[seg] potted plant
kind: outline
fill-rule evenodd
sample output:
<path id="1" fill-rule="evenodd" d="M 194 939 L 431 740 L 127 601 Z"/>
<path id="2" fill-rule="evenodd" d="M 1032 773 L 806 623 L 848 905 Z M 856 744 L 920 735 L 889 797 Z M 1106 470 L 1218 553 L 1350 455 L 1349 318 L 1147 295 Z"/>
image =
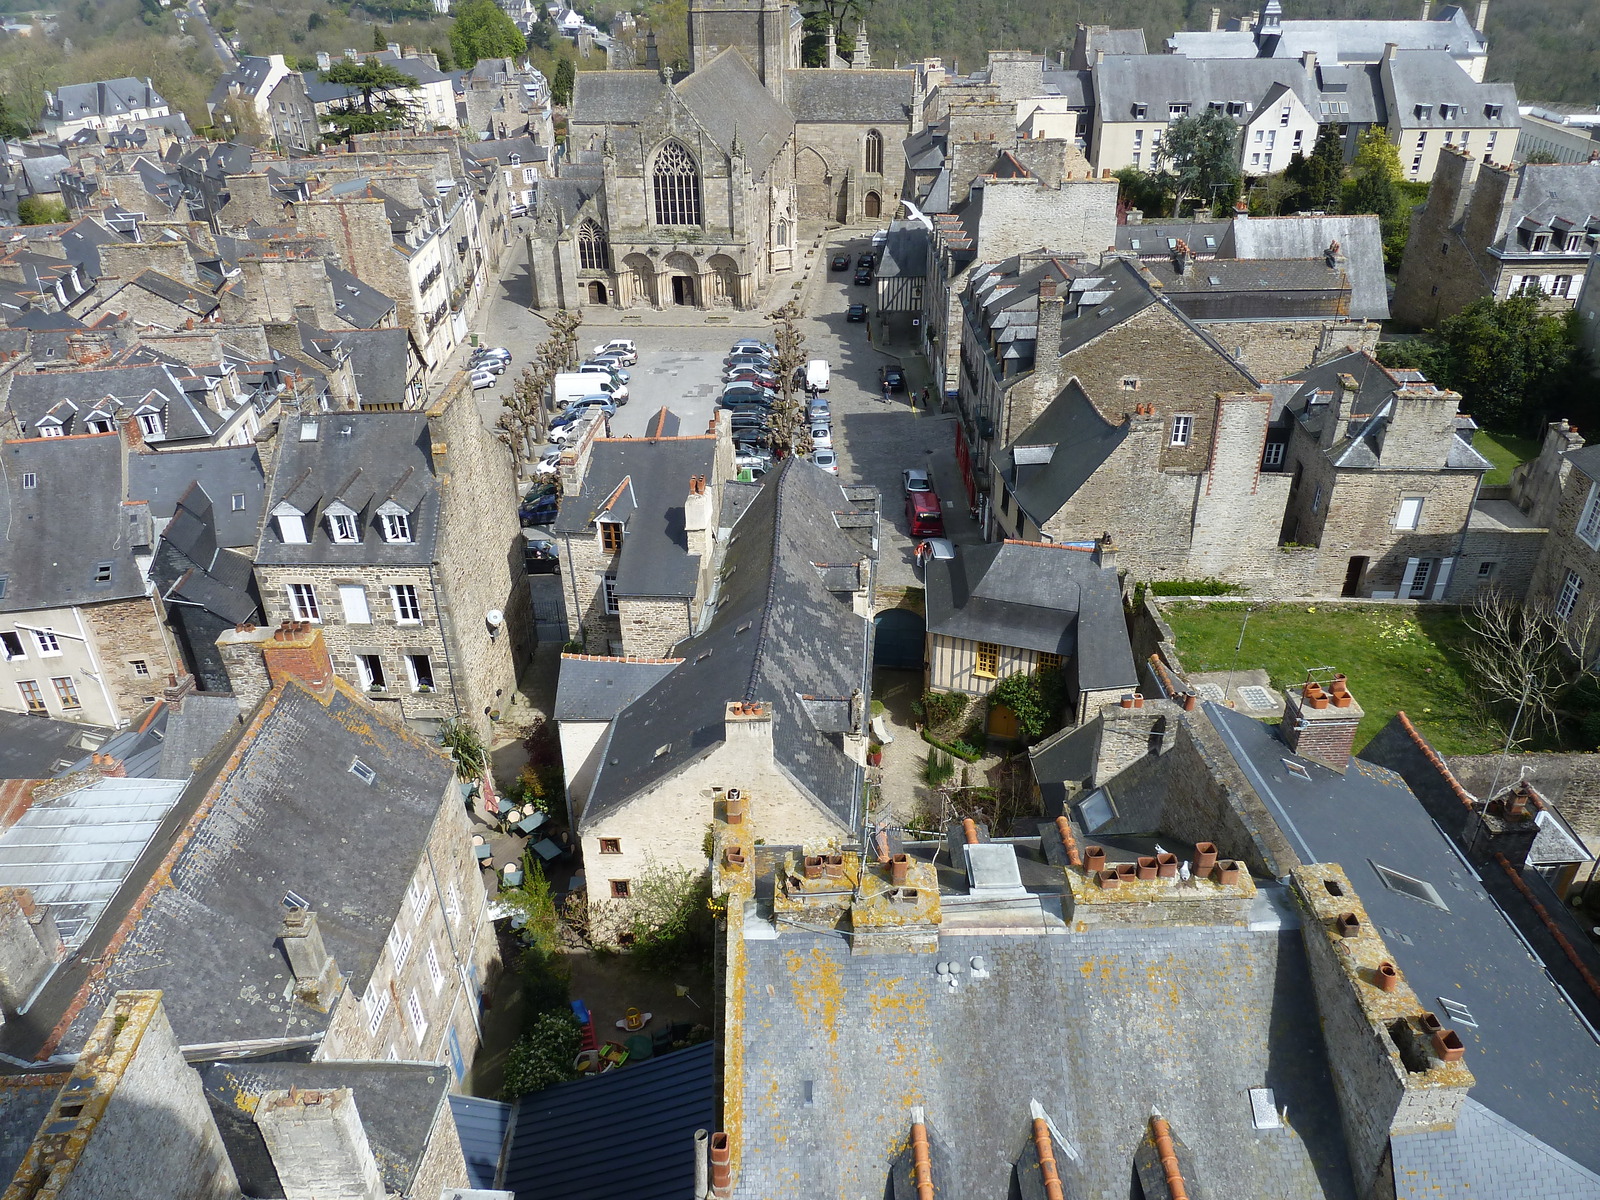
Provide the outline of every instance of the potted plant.
<path id="1" fill-rule="evenodd" d="M 872 766 L 880 766 L 882 762 L 883 752 L 883 746 L 877 743 L 869 743 L 867 755 L 868 764 Z"/>

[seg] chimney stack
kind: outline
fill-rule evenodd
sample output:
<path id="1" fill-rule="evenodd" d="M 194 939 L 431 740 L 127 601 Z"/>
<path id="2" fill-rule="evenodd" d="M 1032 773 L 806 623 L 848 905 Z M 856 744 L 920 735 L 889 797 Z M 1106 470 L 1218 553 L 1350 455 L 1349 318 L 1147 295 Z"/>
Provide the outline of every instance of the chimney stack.
<path id="1" fill-rule="evenodd" d="M 338 1197 L 342 1200 L 384 1200 L 386 1191 L 350 1088 L 324 1090 L 291 1090 L 265 1093 L 260 1100 L 254 1117 L 287 1200 L 323 1200 L 327 1197 Z"/>
<path id="2" fill-rule="evenodd" d="M 320 696 L 325 696 L 334 678 L 331 659 L 320 628 L 305 622 L 285 621 L 276 629 L 241 626 L 223 633 L 217 640 L 232 690 L 244 712 L 249 712 L 270 689 L 292 677 L 299 680 Z"/>
<path id="3" fill-rule="evenodd" d="M 286 914 L 279 935 L 295 977 L 295 991 L 298 999 L 310 1006 L 324 1012 L 329 1010 L 340 989 L 340 976 L 335 959 L 326 949 L 317 922 L 317 913 L 302 909 L 294 909 Z"/>
<path id="4" fill-rule="evenodd" d="M 1335 676 L 1327 689 L 1310 680 L 1298 690 L 1289 692 L 1280 728 L 1281 736 L 1292 752 L 1340 772 L 1348 770 L 1356 733 L 1364 712 L 1346 686 L 1344 674 Z"/>
<path id="5" fill-rule="evenodd" d="M 1190 249 L 1184 239 L 1178 239 L 1172 253 L 1172 259 L 1176 275 L 1181 277 L 1185 274 L 1191 259 Z"/>
<path id="6" fill-rule="evenodd" d="M 1480 863 L 1501 854 L 1516 871 L 1524 868 L 1539 830 L 1537 813 L 1543 802 L 1532 786 L 1525 780 L 1521 780 L 1472 810 L 1462 831 L 1468 857 Z"/>
<path id="7" fill-rule="evenodd" d="M 64 954 L 64 948 L 53 918 L 48 909 L 35 904 L 30 890 L 26 888 L 2 888 L 0 892 L 0 1008 L 6 1016 L 15 1015 Z"/>
<path id="8" fill-rule="evenodd" d="M 1221 22 L 1221 11 L 1220 7 L 1214 7 L 1210 8 L 1209 29 L 1210 33 L 1219 31 Z"/>
<path id="9" fill-rule="evenodd" d="M 1060 293 L 1057 279 L 1048 275 L 1040 280 L 1038 295 L 1038 313 L 1035 343 L 1035 374 L 1037 393 L 1047 401 L 1055 399 L 1059 386 L 1061 333 L 1064 314 L 1065 298 Z"/>
<path id="10" fill-rule="evenodd" d="M 1115 569 L 1117 560 L 1117 548 L 1111 534 L 1108 530 L 1100 538 L 1096 539 L 1094 555 L 1096 563 L 1104 569 Z"/>

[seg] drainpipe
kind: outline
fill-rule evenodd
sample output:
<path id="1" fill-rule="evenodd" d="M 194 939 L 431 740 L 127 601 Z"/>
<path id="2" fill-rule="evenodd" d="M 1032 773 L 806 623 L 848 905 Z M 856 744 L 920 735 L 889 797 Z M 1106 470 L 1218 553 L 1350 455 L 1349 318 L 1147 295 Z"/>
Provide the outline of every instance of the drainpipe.
<path id="1" fill-rule="evenodd" d="M 444 651 L 446 670 L 455 704 L 457 716 L 463 714 L 463 696 L 456 679 L 450 648 L 452 630 L 454 625 L 453 614 L 450 604 L 443 598 L 438 585 L 436 574 L 437 563 L 429 562 L 429 584 L 434 597 L 435 609 L 438 616 L 442 643 Z"/>
<path id="2" fill-rule="evenodd" d="M 120 729 L 129 722 L 120 716 L 104 678 L 104 671 L 94 644 L 88 636 L 79 607 L 74 606 L 72 610 L 79 632 L 79 636 L 85 647 L 90 663 L 92 676 L 99 685 L 114 727 Z"/>

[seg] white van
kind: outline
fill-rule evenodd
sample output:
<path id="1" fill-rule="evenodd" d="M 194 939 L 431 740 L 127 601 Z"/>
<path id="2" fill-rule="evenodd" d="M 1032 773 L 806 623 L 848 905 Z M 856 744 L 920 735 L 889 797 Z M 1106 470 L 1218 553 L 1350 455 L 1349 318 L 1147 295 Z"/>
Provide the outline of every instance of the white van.
<path id="1" fill-rule="evenodd" d="M 603 394 L 620 406 L 627 402 L 628 394 L 626 386 L 618 384 L 612 380 L 591 372 L 564 372 L 555 375 L 552 382 L 553 402 L 557 409 L 563 408 L 572 401 L 588 396 Z"/>
<path id="2" fill-rule="evenodd" d="M 828 361 L 820 359 L 808 360 L 805 366 L 804 373 L 805 386 L 809 390 L 821 393 L 826 393 L 829 389 L 830 370 Z"/>

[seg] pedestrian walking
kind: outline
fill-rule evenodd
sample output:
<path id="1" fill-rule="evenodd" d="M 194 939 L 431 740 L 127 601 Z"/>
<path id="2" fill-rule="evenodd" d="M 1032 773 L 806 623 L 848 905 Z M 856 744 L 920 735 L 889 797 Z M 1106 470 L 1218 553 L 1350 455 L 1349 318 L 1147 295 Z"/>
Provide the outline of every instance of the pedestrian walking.
<path id="1" fill-rule="evenodd" d="M 930 392 L 930 388 L 926 387 L 922 390 L 922 404 L 923 408 L 931 411 Z"/>

